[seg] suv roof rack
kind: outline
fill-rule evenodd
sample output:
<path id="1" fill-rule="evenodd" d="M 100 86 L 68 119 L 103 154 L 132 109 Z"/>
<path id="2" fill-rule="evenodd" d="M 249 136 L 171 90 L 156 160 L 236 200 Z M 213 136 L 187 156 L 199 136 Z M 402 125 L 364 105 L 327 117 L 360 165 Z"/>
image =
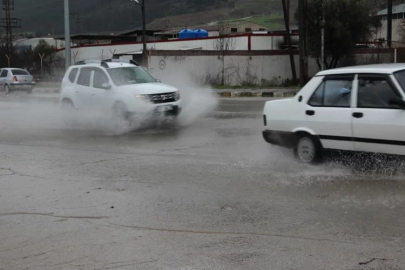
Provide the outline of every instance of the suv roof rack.
<path id="1" fill-rule="evenodd" d="M 138 66 L 140 65 L 135 61 L 130 59 L 111 59 L 107 60 L 103 60 L 107 62 L 112 62 L 123 63 L 132 64 Z"/>
<path id="2" fill-rule="evenodd" d="M 94 64 L 99 64 L 105 68 L 109 68 L 108 64 L 106 63 L 108 62 L 123 63 L 132 64 L 136 66 L 140 66 L 139 65 L 136 61 L 128 59 L 108 59 L 106 60 L 85 60 L 76 62 L 75 65 L 79 65 Z"/>

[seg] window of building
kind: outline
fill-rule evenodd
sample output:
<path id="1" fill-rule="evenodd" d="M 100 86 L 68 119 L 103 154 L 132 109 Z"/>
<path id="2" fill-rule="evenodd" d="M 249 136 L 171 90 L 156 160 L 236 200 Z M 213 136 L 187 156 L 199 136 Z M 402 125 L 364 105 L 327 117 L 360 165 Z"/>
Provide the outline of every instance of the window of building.
<path id="1" fill-rule="evenodd" d="M 252 32 L 252 29 L 250 28 L 245 28 L 245 32 Z"/>
<path id="2" fill-rule="evenodd" d="M 237 33 L 238 31 L 238 29 L 236 28 L 231 28 L 231 33 Z"/>

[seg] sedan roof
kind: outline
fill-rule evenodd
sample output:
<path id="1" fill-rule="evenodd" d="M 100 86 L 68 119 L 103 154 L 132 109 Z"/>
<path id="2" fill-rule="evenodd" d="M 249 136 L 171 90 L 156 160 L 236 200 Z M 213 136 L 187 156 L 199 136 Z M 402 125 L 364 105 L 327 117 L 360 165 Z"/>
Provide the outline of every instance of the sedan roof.
<path id="1" fill-rule="evenodd" d="M 332 69 L 319 72 L 316 76 L 324 76 L 330 75 L 349 74 L 367 73 L 386 74 L 392 74 L 398 71 L 405 70 L 405 63 L 400 63 L 402 64 L 378 64 L 372 65 L 356 66 L 340 68 Z"/>

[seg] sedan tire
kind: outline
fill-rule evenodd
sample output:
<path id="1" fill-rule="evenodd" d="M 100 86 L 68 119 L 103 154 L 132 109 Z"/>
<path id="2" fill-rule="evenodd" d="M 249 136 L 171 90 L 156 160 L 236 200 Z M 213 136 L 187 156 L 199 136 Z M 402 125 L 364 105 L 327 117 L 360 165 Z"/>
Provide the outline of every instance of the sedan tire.
<path id="1" fill-rule="evenodd" d="M 322 147 L 320 142 L 314 137 L 308 134 L 304 134 L 299 136 L 296 142 L 296 144 L 294 148 L 294 153 L 297 159 L 301 162 L 307 164 L 316 164 L 320 162 L 321 162 L 322 156 Z"/>

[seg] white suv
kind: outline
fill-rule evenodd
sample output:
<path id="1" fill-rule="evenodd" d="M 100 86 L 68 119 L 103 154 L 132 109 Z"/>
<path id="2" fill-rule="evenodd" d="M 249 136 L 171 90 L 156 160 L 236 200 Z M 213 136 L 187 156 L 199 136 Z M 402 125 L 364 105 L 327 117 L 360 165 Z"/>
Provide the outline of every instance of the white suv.
<path id="1" fill-rule="evenodd" d="M 297 158 L 306 163 L 315 163 L 321 160 L 323 150 L 330 150 L 364 152 L 400 155 L 405 155 L 405 64 L 385 64 L 342 68 L 320 72 L 292 99 L 272 101 L 267 102 L 264 109 L 264 120 L 265 130 L 263 134 L 265 140 L 269 143 L 294 149 Z"/>
<path id="2" fill-rule="evenodd" d="M 68 114 L 75 110 L 101 110 L 121 119 L 127 119 L 134 115 L 172 116 L 175 117 L 180 113 L 181 109 L 180 93 L 176 88 L 161 83 L 155 79 L 146 71 L 142 67 L 116 60 L 118 62 L 89 61 L 69 67 L 63 79 L 60 101 L 63 111 Z"/>

